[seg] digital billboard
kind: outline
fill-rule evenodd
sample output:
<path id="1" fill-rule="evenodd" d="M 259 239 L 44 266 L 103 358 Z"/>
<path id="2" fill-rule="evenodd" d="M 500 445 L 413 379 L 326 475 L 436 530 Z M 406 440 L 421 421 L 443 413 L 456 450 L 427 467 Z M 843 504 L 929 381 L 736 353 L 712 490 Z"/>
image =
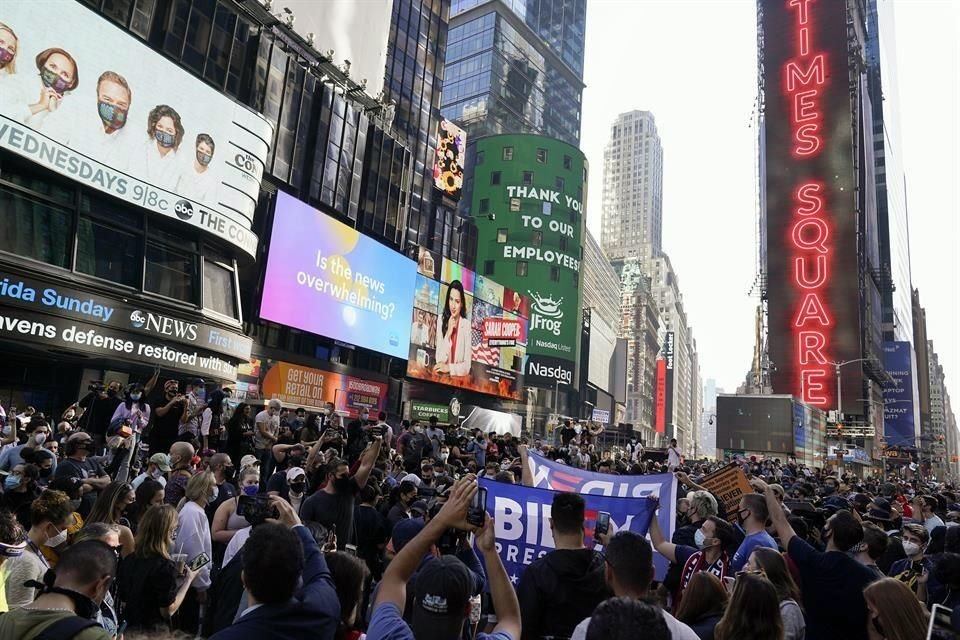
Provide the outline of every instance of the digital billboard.
<path id="1" fill-rule="evenodd" d="M 470 210 L 478 231 L 477 260 L 478 269 L 504 285 L 530 297 L 530 338 L 523 372 L 525 385 L 550 389 L 574 387 L 578 368 L 578 342 L 581 326 L 581 263 L 583 252 L 583 209 L 586 159 L 576 147 L 548 137 L 526 134 L 484 136 L 476 141 Z"/>
<path id="2" fill-rule="evenodd" d="M 767 396 L 721 395 L 717 397 L 716 421 L 717 448 L 761 452 L 789 453 L 794 451 L 794 404 L 790 396 Z"/>
<path id="3" fill-rule="evenodd" d="M 883 433 L 887 446 L 911 447 L 916 444 L 916 427 L 914 419 L 913 375 L 912 360 L 912 344 L 907 341 L 889 341 L 884 344 L 884 368 L 893 380 L 893 384 L 883 388 L 884 413 Z"/>
<path id="4" fill-rule="evenodd" d="M 420 247 L 412 316 L 407 374 L 412 377 L 461 388 L 520 400 L 523 386 L 523 365 L 528 338 L 528 301 L 518 292 L 504 287 L 489 278 L 483 277 L 448 259 L 442 259 Z"/>
<path id="5" fill-rule="evenodd" d="M 434 184 L 436 188 L 452 199 L 459 200 L 462 192 L 465 158 L 466 160 L 466 132 L 449 120 L 444 119 L 439 123 L 437 136 L 438 142 L 435 154 L 433 172 Z"/>
<path id="6" fill-rule="evenodd" d="M 798 2 L 794 0 L 761 0 L 762 10 L 764 91 L 765 105 L 763 164 L 765 194 L 764 229 L 769 320 L 768 333 L 774 392 L 792 394 L 807 404 L 823 409 L 837 408 L 834 361 L 853 361 L 842 369 L 843 412 L 861 412 L 862 378 L 860 339 L 857 215 L 854 199 L 857 191 L 848 67 L 846 2 Z"/>
<path id="7" fill-rule="evenodd" d="M 218 236 L 252 256 L 256 253 L 257 236 L 250 230 L 273 127 L 261 115 L 227 98 L 75 0 L 47 0 L 42 3 L 21 0 L 2 3 L 0 17 L 11 45 L 6 49 L 8 60 L 0 71 L 0 146 L 89 187 Z"/>
<path id="8" fill-rule="evenodd" d="M 410 320 L 413 310 L 413 287 L 416 276 L 416 263 L 348 226 L 283 192 L 278 192 L 270 241 L 260 309 L 260 318 L 405 359 L 410 345 Z"/>

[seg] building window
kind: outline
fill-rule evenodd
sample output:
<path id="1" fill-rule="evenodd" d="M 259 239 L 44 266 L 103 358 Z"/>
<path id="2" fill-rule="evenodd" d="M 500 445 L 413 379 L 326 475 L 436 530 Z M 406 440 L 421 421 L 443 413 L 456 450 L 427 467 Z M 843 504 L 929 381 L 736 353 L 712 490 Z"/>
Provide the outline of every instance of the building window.
<path id="1" fill-rule="evenodd" d="M 77 271 L 83 273 L 126 286 L 139 288 L 142 259 L 141 255 L 142 235 L 131 233 L 122 229 L 116 224 L 96 220 L 86 215 L 80 217 L 79 235 L 77 249 Z"/>
<path id="2" fill-rule="evenodd" d="M 534 177 L 534 173 L 530 171 L 524 171 L 522 175 L 522 184 L 528 186 L 533 184 Z"/>
<path id="3" fill-rule="evenodd" d="M 565 182 L 564 178 L 560 177 L 557 177 L 555 181 L 555 186 L 558 191 L 563 192 L 565 191 Z"/>
<path id="4" fill-rule="evenodd" d="M 495 265 L 495 261 L 491 260 L 486 260 L 484 263 L 484 275 L 490 276 L 494 275 Z"/>
<path id="5" fill-rule="evenodd" d="M 478 152 L 476 155 L 476 165 L 478 166 L 483 164 L 485 155 L 484 152 Z"/>
<path id="6" fill-rule="evenodd" d="M 559 282 L 560 278 L 560 271 L 559 267 L 554 266 L 551 267 L 550 276 L 551 281 Z"/>
<path id="7" fill-rule="evenodd" d="M 168 297 L 192 303 L 196 303 L 195 292 L 197 261 L 196 255 L 167 246 L 148 241 L 146 252 L 146 264 L 144 290 Z"/>
<path id="8" fill-rule="evenodd" d="M 506 243 L 508 238 L 508 230 L 505 228 L 499 228 L 497 231 L 497 243 Z"/>
<path id="9" fill-rule="evenodd" d="M 516 264 L 516 275 L 521 277 L 525 277 L 528 273 L 528 261 L 518 261 Z"/>
<path id="10" fill-rule="evenodd" d="M 542 231 L 532 231 L 531 244 L 534 246 L 542 246 L 543 235 Z"/>
<path id="11" fill-rule="evenodd" d="M 505 146 L 502 150 L 502 159 L 505 161 L 511 161 L 513 158 L 513 146 Z"/>
<path id="12" fill-rule="evenodd" d="M 569 213 L 570 221 L 574 225 L 577 221 L 577 213 L 573 210 L 572 209 Z"/>
<path id="13" fill-rule="evenodd" d="M 490 203 L 488 198 L 482 198 L 479 203 L 479 213 L 484 214 L 488 213 L 490 208 Z"/>
<path id="14" fill-rule="evenodd" d="M 214 311 L 230 318 L 239 319 L 239 315 L 236 300 L 236 281 L 232 262 L 225 259 L 220 259 L 204 257 L 203 290 L 204 308 Z"/>
<path id="15" fill-rule="evenodd" d="M 536 151 L 536 159 L 538 163 L 545 164 L 547 161 L 547 150 L 539 147 Z"/>
<path id="16" fill-rule="evenodd" d="M 490 174 L 490 185 L 501 185 L 501 172 L 495 171 Z"/>
<path id="17" fill-rule="evenodd" d="M 548 201 L 544 201 L 541 203 L 542 213 L 544 215 L 552 215 L 552 203 Z"/>
<path id="18" fill-rule="evenodd" d="M 73 215 L 69 211 L 33 200 L 4 187 L 0 189 L 0 250 L 8 252 L 22 258 L 29 258 L 63 268 L 69 268 L 73 234 Z"/>
<path id="19" fill-rule="evenodd" d="M 510 211 L 515 213 L 520 211 L 521 207 L 520 198 L 510 198 Z"/>
<path id="20" fill-rule="evenodd" d="M 563 160 L 563 168 L 566 170 L 571 170 L 572 168 L 572 159 L 569 155 L 564 155 Z"/>
<path id="21" fill-rule="evenodd" d="M 567 248 L 567 237 L 563 236 L 565 237 L 561 237 L 559 243 L 559 247 L 561 251 L 565 251 Z"/>

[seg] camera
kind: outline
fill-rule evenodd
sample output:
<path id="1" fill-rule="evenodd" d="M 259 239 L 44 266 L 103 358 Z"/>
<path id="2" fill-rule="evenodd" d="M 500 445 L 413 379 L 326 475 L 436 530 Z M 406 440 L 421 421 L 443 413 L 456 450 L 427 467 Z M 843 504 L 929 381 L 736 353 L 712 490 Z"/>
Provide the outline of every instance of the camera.
<path id="1" fill-rule="evenodd" d="M 88 384 L 87 390 L 91 392 L 102 392 L 105 388 L 105 384 L 101 381 L 95 381 Z"/>
<path id="2" fill-rule="evenodd" d="M 279 513 L 276 507 L 271 504 L 269 495 L 264 493 L 259 493 L 253 496 L 240 495 L 238 499 L 237 510 L 237 514 L 247 520 L 252 526 L 256 526 L 271 518 L 279 518 Z"/>

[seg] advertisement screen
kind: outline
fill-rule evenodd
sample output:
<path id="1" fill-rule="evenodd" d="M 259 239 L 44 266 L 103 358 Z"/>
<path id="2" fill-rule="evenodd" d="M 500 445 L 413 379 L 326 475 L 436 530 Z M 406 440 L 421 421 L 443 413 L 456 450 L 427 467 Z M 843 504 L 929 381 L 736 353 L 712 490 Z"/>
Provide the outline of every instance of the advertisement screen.
<path id="1" fill-rule="evenodd" d="M 887 446 L 914 446 L 916 433 L 914 418 L 912 368 L 912 346 L 910 342 L 902 341 L 892 341 L 884 343 L 884 367 L 893 380 L 893 385 L 883 387 L 884 413 L 884 436 Z"/>
<path id="2" fill-rule="evenodd" d="M 522 295 L 447 259 L 441 260 L 426 249 L 420 248 L 412 316 L 407 374 L 412 377 L 457 387 L 519 400 L 523 385 L 523 363 L 526 353 L 528 322 L 527 315 L 528 303 Z"/>
<path id="3" fill-rule="evenodd" d="M 717 448 L 766 452 L 794 452 L 794 424 L 793 403 L 790 397 L 724 396 L 717 397 Z"/>
<path id="4" fill-rule="evenodd" d="M 250 230 L 272 132 L 271 125 L 260 115 L 230 100 L 74 0 L 46 0 L 43 4 L 24 1 L 4 2 L 0 8 L 0 21 L 13 45 L 6 50 L 13 54 L 0 73 L 0 146 L 97 190 L 211 233 L 255 256 L 257 238 Z"/>
<path id="5" fill-rule="evenodd" d="M 466 149 L 466 133 L 460 128 L 448 120 L 444 119 L 440 123 L 438 129 L 438 143 L 436 151 L 433 172 L 435 187 L 454 200 L 460 200 L 462 190 Z"/>
<path id="6" fill-rule="evenodd" d="M 413 311 L 413 286 L 417 274 L 415 262 L 285 193 L 278 192 L 261 301 L 260 318 L 405 359 L 410 345 L 410 321 Z"/>

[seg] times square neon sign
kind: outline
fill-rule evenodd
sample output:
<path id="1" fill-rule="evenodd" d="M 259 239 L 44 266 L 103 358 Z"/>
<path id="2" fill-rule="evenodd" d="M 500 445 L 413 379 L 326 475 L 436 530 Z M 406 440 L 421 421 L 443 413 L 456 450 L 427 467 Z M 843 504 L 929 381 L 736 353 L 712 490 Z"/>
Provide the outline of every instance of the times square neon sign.
<path id="1" fill-rule="evenodd" d="M 828 381 L 831 374 L 829 352 L 833 323 L 826 290 L 831 280 L 835 245 L 831 244 L 831 227 L 823 182 L 803 178 L 793 189 L 790 231 L 788 245 L 791 249 L 792 285 L 799 301 L 793 314 L 792 330 L 794 339 L 793 355 L 802 401 L 814 406 L 825 407 L 832 405 Z M 815 48 L 814 22 L 811 18 L 811 11 L 816 9 L 816 0 L 786 0 L 787 7 L 793 16 L 792 29 L 796 46 L 794 56 L 783 64 L 783 96 L 789 103 L 791 134 L 791 155 L 797 163 L 816 159 L 824 147 L 823 96 L 827 88 L 826 54 Z"/>

